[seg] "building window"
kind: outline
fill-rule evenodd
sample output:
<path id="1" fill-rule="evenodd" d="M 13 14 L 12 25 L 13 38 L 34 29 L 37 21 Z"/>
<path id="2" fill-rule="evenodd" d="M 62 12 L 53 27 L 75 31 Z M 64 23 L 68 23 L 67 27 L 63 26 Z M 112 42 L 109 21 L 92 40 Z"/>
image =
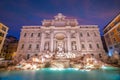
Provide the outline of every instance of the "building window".
<path id="1" fill-rule="evenodd" d="M 116 42 L 116 38 L 113 38 L 113 42 Z"/>
<path id="2" fill-rule="evenodd" d="M 40 37 L 40 33 L 38 33 L 38 37 Z"/>
<path id="3" fill-rule="evenodd" d="M 24 36 L 25 38 L 27 34 L 25 32 Z"/>
<path id="4" fill-rule="evenodd" d="M 114 24 L 115 25 L 119 22 L 117 21 L 115 21 Z"/>
<path id="5" fill-rule="evenodd" d="M 90 35 L 87 31 L 87 36 L 91 36 Z"/>
<path id="6" fill-rule="evenodd" d="M 37 44 L 36 47 L 37 51 L 39 48 L 39 44 Z"/>
<path id="7" fill-rule="evenodd" d="M 82 45 L 82 49 L 86 48 L 85 47 L 83 43 Z"/>
<path id="8" fill-rule="evenodd" d="M 117 31 L 120 32 L 120 27 L 119 28 L 118 26 Z"/>
<path id="9" fill-rule="evenodd" d="M 22 44 L 21 49 L 25 48 L 24 47 L 24 44 Z"/>
<path id="10" fill-rule="evenodd" d="M 97 45 L 96 43 L 98 50 L 100 48 L 98 43 Z"/>
<path id="11" fill-rule="evenodd" d="M 0 36 L 4 37 L 4 33 L 0 32 Z"/>
<path id="12" fill-rule="evenodd" d="M 2 42 L 2 40 L 0 40 L 0 45 Z"/>
<path id="13" fill-rule="evenodd" d="M 28 48 L 30 50 L 32 46 L 31 43 Z"/>
<path id="14" fill-rule="evenodd" d="M 109 33 L 112 35 L 114 35 L 114 32 Z"/>
<path id="15" fill-rule="evenodd" d="M 31 37 L 33 37 L 33 33 L 31 33 Z"/>
<path id="16" fill-rule="evenodd" d="M 81 31 L 80 36 L 81 38 L 83 35 Z"/>
<path id="17" fill-rule="evenodd" d="M 94 32 L 94 36 L 97 36 L 96 33 L 97 32 Z"/>
<path id="18" fill-rule="evenodd" d="M 108 29 L 109 30 L 113 27 L 111 26 L 109 26 Z"/>
<path id="19" fill-rule="evenodd" d="M 100 52 L 99 55 L 100 59 L 102 56 L 102 54 Z"/>
<path id="20" fill-rule="evenodd" d="M 3 25 L 2 27 L 2 30 L 5 31 L 6 31 L 6 29 Z"/>
<path id="21" fill-rule="evenodd" d="M 27 59 L 31 58 L 30 57 L 30 54 L 27 54 Z"/>
<path id="22" fill-rule="evenodd" d="M 108 32 L 107 28 L 104 32 L 104 33 Z"/>
<path id="23" fill-rule="evenodd" d="M 109 49 L 113 49 L 113 47 L 109 47 Z"/>
<path id="24" fill-rule="evenodd" d="M 89 43 L 89 48 L 92 49 L 92 45 L 90 44 Z"/>

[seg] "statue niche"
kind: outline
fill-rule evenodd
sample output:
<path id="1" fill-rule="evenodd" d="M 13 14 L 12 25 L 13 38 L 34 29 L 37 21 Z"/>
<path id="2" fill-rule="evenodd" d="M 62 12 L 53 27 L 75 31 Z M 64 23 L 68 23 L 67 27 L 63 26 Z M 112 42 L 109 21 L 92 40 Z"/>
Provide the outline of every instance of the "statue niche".
<path id="1" fill-rule="evenodd" d="M 74 41 L 72 41 L 72 50 L 76 50 L 76 42 Z"/>
<path id="2" fill-rule="evenodd" d="M 64 52 L 63 47 L 63 42 L 62 41 L 58 41 L 57 46 L 57 52 Z"/>
<path id="3" fill-rule="evenodd" d="M 44 50 L 49 50 L 49 42 L 45 42 Z"/>

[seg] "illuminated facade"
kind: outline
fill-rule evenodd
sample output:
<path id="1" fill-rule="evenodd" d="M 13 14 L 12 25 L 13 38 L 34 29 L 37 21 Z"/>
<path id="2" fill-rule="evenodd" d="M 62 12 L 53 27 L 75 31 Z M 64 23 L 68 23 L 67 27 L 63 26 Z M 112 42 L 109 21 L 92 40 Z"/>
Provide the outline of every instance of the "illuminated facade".
<path id="1" fill-rule="evenodd" d="M 120 14 L 112 20 L 104 29 L 104 36 L 105 40 L 109 53 L 110 57 L 112 54 L 112 52 L 113 54 L 116 50 L 119 54 L 120 52 Z"/>
<path id="2" fill-rule="evenodd" d="M 3 46 L 6 35 L 7 35 L 8 27 L 6 26 L 1 23 L 0 24 L 0 52 L 1 54 L 1 50 Z"/>
<path id="3" fill-rule="evenodd" d="M 7 36 L 4 42 L 3 49 L 2 47 L 1 53 L 3 53 L 5 57 L 5 59 L 9 59 L 8 60 L 12 59 L 14 55 L 17 50 L 18 42 L 17 38 L 13 36 Z"/>
<path id="4" fill-rule="evenodd" d="M 65 16 L 60 13 L 58 15 L 54 17 L 56 19 L 48 20 L 43 20 L 42 22 L 42 26 L 23 26 L 21 30 L 20 38 L 17 51 L 17 54 L 21 54 L 26 56 L 39 55 L 44 53 L 45 54 L 49 53 L 54 54 L 55 54 L 56 57 L 67 57 L 65 58 L 76 57 L 85 54 L 91 54 L 95 55 L 104 53 L 104 51 L 100 36 L 99 29 L 97 25 L 78 25 L 78 21 L 75 19 L 69 19 Z"/>

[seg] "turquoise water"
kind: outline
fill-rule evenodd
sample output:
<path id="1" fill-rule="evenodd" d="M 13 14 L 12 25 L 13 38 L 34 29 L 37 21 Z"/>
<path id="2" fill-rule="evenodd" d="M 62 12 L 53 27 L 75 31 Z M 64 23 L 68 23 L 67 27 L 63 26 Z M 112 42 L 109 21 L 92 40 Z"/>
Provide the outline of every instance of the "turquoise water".
<path id="1" fill-rule="evenodd" d="M 39 70 L 19 71 L 1 71 L 0 74 L 0 80 L 120 80 L 120 69 L 109 68 L 98 70 L 87 71 L 81 70 L 76 70 L 69 68 L 70 69 L 58 70 L 54 70 L 50 68 L 46 68 L 46 69 Z"/>

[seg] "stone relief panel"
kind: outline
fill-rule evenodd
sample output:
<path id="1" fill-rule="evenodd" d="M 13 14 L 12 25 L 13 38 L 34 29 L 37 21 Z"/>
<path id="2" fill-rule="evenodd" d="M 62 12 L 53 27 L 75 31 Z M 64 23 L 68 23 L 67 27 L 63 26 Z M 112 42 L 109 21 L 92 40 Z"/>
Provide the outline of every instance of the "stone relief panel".
<path id="1" fill-rule="evenodd" d="M 71 38 L 76 38 L 76 32 L 72 33 L 71 34 Z"/>
<path id="2" fill-rule="evenodd" d="M 45 33 L 45 38 L 50 38 L 50 34 L 49 33 Z"/>

